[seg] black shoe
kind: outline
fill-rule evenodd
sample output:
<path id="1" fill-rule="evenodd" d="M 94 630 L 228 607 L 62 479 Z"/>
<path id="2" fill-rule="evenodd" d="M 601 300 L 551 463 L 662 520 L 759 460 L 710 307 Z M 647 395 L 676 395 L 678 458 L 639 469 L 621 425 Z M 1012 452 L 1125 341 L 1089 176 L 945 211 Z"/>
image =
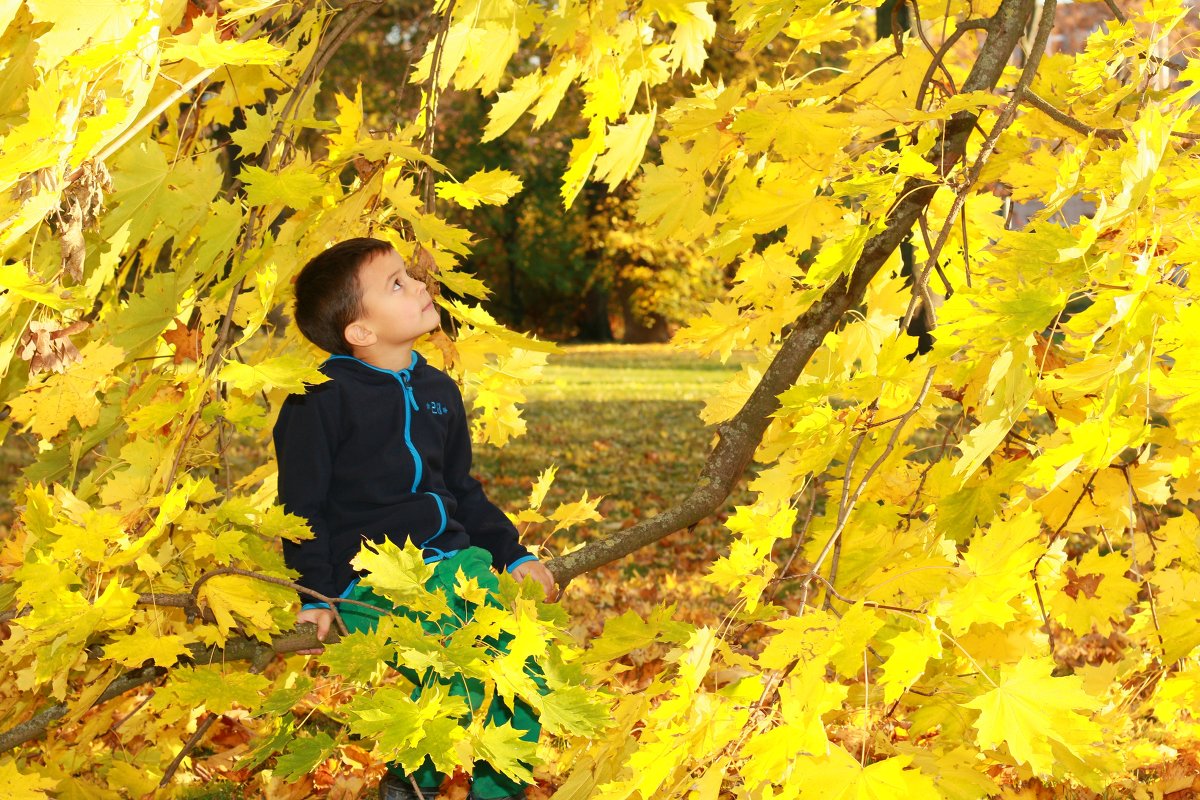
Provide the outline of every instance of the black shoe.
<path id="1" fill-rule="evenodd" d="M 403 778 L 387 771 L 379 783 L 379 800 L 438 800 L 438 789 L 421 789 L 419 794 L 412 781 L 407 778 Z"/>

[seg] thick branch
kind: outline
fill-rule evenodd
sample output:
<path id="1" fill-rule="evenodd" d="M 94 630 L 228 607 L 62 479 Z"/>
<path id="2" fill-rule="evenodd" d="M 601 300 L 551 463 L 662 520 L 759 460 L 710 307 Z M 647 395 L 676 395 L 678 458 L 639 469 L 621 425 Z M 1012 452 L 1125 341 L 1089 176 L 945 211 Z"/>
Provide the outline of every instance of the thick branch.
<path id="1" fill-rule="evenodd" d="M 49 725 L 66 715 L 69 711 L 67 704 L 56 704 L 36 714 L 31 718 L 0 734 L 0 754 L 26 742 L 44 736 Z M 97 705 L 164 675 L 166 670 L 158 667 L 150 666 L 129 672 L 115 679 L 96 700 Z"/>
<path id="2" fill-rule="evenodd" d="M 177 666 L 199 665 L 237 661 L 249 661 L 253 670 L 260 671 L 277 656 L 323 646 L 316 638 L 316 626 L 312 623 L 302 623 L 292 630 L 273 637 L 270 644 L 248 637 L 236 637 L 228 639 L 223 648 L 196 643 L 188 646 L 189 653 L 177 662 Z M 51 725 L 68 713 L 68 704 L 56 704 L 36 713 L 33 717 L 0 733 L 0 754 L 45 735 Z M 116 678 L 95 701 L 93 707 L 167 674 L 167 668 L 152 665 L 147 665 Z M 337 642 L 337 632 L 330 630 L 324 644 Z"/>
<path id="3" fill-rule="evenodd" d="M 720 439 L 707 460 L 695 489 L 684 501 L 656 516 L 606 538 L 592 541 L 577 551 L 551 560 L 547 565 L 561 586 L 583 573 L 616 560 L 695 523 L 714 512 L 727 499 L 750 460 L 779 404 L 778 395 L 794 384 L 824 338 L 838 324 L 847 310 L 860 303 L 866 288 L 927 207 L 939 184 L 911 177 L 906 183 L 883 231 L 868 241 L 850 276 L 839 279 L 814 306 L 801 315 L 743 408 L 718 430 Z M 962 92 L 994 89 L 1019 40 L 1033 5 L 1032 0 L 1003 0 L 995 16 L 988 23 L 988 36 L 963 87 Z M 957 113 L 945 127 L 942 144 L 934 149 L 941 161 L 936 165 L 943 177 L 962 157 L 977 115 L 964 111 Z"/>

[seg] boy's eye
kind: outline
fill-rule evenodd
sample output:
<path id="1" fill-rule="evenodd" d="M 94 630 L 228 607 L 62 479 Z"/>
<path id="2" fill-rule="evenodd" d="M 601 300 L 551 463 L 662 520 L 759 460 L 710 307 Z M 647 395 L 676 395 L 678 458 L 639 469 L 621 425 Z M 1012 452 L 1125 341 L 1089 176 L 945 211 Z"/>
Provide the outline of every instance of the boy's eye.
<path id="1" fill-rule="evenodd" d="M 395 279 L 393 283 L 393 288 L 399 289 L 403 289 L 402 284 L 400 280 L 399 279 Z"/>

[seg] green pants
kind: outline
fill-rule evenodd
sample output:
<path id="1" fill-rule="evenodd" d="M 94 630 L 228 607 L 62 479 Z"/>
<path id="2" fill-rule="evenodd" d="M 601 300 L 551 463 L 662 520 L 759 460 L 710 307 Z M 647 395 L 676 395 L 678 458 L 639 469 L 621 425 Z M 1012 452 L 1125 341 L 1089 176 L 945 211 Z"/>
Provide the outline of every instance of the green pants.
<path id="1" fill-rule="evenodd" d="M 431 592 L 442 591 L 453 614 L 441 620 L 420 619 L 422 628 L 431 635 L 447 635 L 470 619 L 470 605 L 455 593 L 456 574 L 459 569 L 488 591 L 488 603 L 497 607 L 498 578 L 491 568 L 491 555 L 484 549 L 473 547 L 461 551 L 437 563 L 426 587 Z M 521 739 L 535 743 L 540 735 L 540 724 L 533 710 L 517 697 L 512 709 L 497 695 L 488 708 L 486 722 L 502 725 L 508 722 L 522 733 Z M 465 698 L 470 708 L 477 708 L 486 696 L 481 681 L 460 676 L 450 682 L 430 671 L 423 676 L 398 664 L 397 669 L 416 685 L 413 694 L 414 699 L 420 695 L 422 688 L 437 680 L 450 695 Z M 524 786 L 503 775 L 485 762 L 476 762 L 472 774 L 474 796 L 484 799 L 523 796 Z M 341 615 L 349 631 L 374 630 L 381 615 L 359 606 L 347 604 L 341 606 Z M 428 758 L 411 776 L 426 796 L 435 795 L 444 779 Z M 358 585 L 348 595 L 349 599 L 369 603 L 385 612 L 397 613 L 416 618 L 410 610 L 396 607 L 364 586 Z M 406 782 L 410 778 L 396 764 L 390 770 Z M 507 653 L 507 640 L 489 643 Z M 539 686 L 544 683 L 536 676 Z"/>

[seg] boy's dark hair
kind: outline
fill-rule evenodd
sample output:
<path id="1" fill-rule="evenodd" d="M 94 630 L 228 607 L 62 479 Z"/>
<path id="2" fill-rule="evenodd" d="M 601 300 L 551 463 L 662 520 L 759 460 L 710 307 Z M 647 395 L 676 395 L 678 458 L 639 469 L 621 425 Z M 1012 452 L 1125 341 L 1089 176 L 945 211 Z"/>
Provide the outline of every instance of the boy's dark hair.
<path id="1" fill-rule="evenodd" d="M 295 296 L 294 319 L 302 334 L 320 348 L 332 354 L 354 355 L 344 337 L 345 328 L 361 315 L 361 288 L 357 278 L 359 268 L 372 258 L 393 249 L 389 243 L 374 238 L 358 237 L 339 242 L 313 258 L 301 269 L 295 281 L 294 290 Z"/>

